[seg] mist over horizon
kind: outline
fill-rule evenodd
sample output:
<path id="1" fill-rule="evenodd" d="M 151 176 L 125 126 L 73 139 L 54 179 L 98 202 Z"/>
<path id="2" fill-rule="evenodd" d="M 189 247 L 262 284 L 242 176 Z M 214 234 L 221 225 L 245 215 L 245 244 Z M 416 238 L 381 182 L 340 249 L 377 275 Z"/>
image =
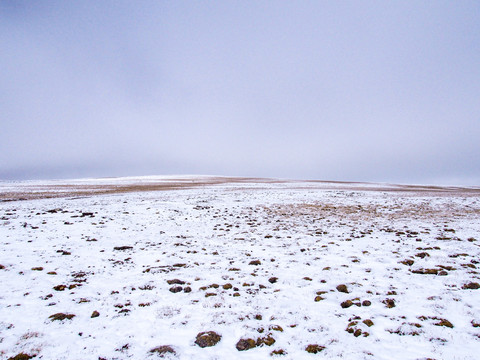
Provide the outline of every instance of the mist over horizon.
<path id="1" fill-rule="evenodd" d="M 210 3 L 172 2 L 84 1 L 80 3 L 56 1 L 7 1 L 0 2 L 0 44 L 5 51 L 0 59 L 0 180 L 57 179 L 184 174 L 399 183 L 480 186 L 480 39 L 480 4 L 476 1 L 415 3 L 367 1 L 279 3 L 260 1 Z"/>

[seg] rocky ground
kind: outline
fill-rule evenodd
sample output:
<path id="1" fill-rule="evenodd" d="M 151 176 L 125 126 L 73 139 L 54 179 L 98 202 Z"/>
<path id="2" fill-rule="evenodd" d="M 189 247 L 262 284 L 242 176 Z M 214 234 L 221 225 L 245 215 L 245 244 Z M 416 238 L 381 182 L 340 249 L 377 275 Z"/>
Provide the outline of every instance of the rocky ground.
<path id="1" fill-rule="evenodd" d="M 149 359 L 161 358 L 200 359 L 316 358 L 391 359 L 477 359 L 480 348 L 480 191 L 476 189 L 394 186 L 385 185 L 202 178 L 196 185 L 190 178 L 181 180 L 182 186 L 159 186 L 156 182 L 132 179 L 105 184 L 104 180 L 91 180 L 86 184 L 2 183 L 0 189 L 0 337 L 0 359 Z"/>

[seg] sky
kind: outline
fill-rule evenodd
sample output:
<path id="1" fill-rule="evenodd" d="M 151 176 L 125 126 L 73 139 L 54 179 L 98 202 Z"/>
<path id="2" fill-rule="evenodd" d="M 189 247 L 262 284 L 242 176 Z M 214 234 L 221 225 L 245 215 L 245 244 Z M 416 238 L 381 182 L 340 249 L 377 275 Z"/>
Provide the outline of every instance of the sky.
<path id="1" fill-rule="evenodd" d="M 43 179 L 148 175 L 201 174 L 330 180 L 471 185 L 480 185 L 480 1 L 158 1 L 40 1 L 0 0 L 0 180 Z"/>

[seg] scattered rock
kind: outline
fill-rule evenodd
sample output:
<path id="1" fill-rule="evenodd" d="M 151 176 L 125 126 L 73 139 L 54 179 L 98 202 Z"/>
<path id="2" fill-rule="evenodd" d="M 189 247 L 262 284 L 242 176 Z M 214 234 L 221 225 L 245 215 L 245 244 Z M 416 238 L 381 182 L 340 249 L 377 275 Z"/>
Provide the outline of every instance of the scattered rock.
<path id="1" fill-rule="evenodd" d="M 1 264 L 0 265 L 0 270 L 5 269 L 5 266 Z"/>
<path id="2" fill-rule="evenodd" d="M 68 287 L 65 285 L 56 285 L 58 286 L 54 286 L 53 289 L 57 291 L 63 291 Z"/>
<path id="3" fill-rule="evenodd" d="M 336 287 L 337 291 L 345 293 L 349 293 L 347 286 L 344 284 L 340 284 L 342 285 L 339 285 Z"/>
<path id="4" fill-rule="evenodd" d="M 30 269 L 33 271 L 43 271 L 44 268 L 42 267 L 34 267 Z"/>
<path id="5" fill-rule="evenodd" d="M 176 353 L 174 349 L 169 345 L 164 345 L 153 348 L 148 352 L 153 353 L 158 354 L 162 356 L 168 353 L 174 354 L 175 355 Z"/>
<path id="6" fill-rule="evenodd" d="M 385 304 L 387 308 L 391 308 L 395 307 L 395 300 L 393 299 L 386 299 L 381 302 Z"/>
<path id="7" fill-rule="evenodd" d="M 209 331 L 205 332 L 200 332 L 196 337 L 196 339 L 195 344 L 196 344 L 202 348 L 215 346 L 220 340 L 221 340 L 222 336 L 213 331 Z"/>
<path id="8" fill-rule="evenodd" d="M 415 270 L 410 271 L 415 274 L 422 274 L 437 275 L 439 271 L 438 269 L 419 269 Z"/>
<path id="9" fill-rule="evenodd" d="M 268 281 L 273 284 L 277 282 L 278 280 L 278 278 L 276 277 L 270 277 Z"/>
<path id="10" fill-rule="evenodd" d="M 265 336 L 267 337 L 262 337 L 257 339 L 256 344 L 256 346 L 266 345 L 267 346 L 271 346 L 276 342 L 274 338 L 269 335 Z"/>
<path id="11" fill-rule="evenodd" d="M 95 310 L 95 311 L 92 312 L 91 317 L 92 318 L 94 318 L 99 317 L 100 313 L 99 312 Z"/>
<path id="12" fill-rule="evenodd" d="M 190 293 L 192 290 L 190 286 L 186 286 L 188 287 L 185 287 L 183 291 L 186 293 Z"/>
<path id="13" fill-rule="evenodd" d="M 224 290 L 227 290 L 232 289 L 233 285 L 232 287 L 232 284 L 228 283 L 226 284 L 225 284 L 222 286 Z"/>
<path id="14" fill-rule="evenodd" d="M 407 259 L 400 262 L 401 263 L 405 265 L 412 266 L 414 263 L 414 261 L 410 259 Z"/>
<path id="15" fill-rule="evenodd" d="M 371 301 L 367 300 L 365 300 L 362 302 L 362 306 L 363 306 L 367 307 L 371 305 Z"/>
<path id="16" fill-rule="evenodd" d="M 415 255 L 415 256 L 423 259 L 423 258 L 431 256 L 426 252 L 422 252 Z"/>
<path id="17" fill-rule="evenodd" d="M 119 247 L 114 247 L 114 250 L 119 251 L 121 251 L 133 249 L 133 247 L 131 246 L 117 246 Z"/>
<path id="18" fill-rule="evenodd" d="M 76 316 L 73 314 L 57 313 L 50 316 L 49 315 L 49 319 L 51 319 L 51 321 L 57 321 L 55 320 L 62 321 L 66 319 L 71 319 Z"/>
<path id="19" fill-rule="evenodd" d="M 271 325 L 269 328 L 269 330 L 282 332 L 284 331 L 282 327 L 278 325 Z"/>
<path id="20" fill-rule="evenodd" d="M 353 304 L 354 303 L 350 300 L 347 300 L 341 303 L 341 305 L 342 308 L 348 308 L 352 306 Z"/>
<path id="21" fill-rule="evenodd" d="M 186 282 L 182 280 L 177 279 L 173 279 L 171 280 L 167 280 L 167 283 L 170 285 L 178 284 L 179 285 L 184 285 Z"/>
<path id="22" fill-rule="evenodd" d="M 179 286 L 174 286 L 170 288 L 169 291 L 173 293 L 177 293 L 182 291 L 183 289 L 183 287 Z"/>
<path id="23" fill-rule="evenodd" d="M 275 350 L 270 353 L 271 356 L 280 355 L 285 355 L 288 353 L 285 350 L 281 349 L 277 350 Z"/>
<path id="24" fill-rule="evenodd" d="M 243 351 L 251 349 L 256 347 L 256 341 L 250 338 L 246 338 L 248 339 L 241 339 L 237 342 L 236 347 L 237 350 L 239 351 Z"/>
<path id="25" fill-rule="evenodd" d="M 33 358 L 37 356 L 35 355 L 29 355 L 22 352 L 13 357 L 8 358 L 8 360 L 28 360 Z"/>
<path id="26" fill-rule="evenodd" d="M 455 327 L 453 325 L 450 321 L 449 321 L 445 319 L 440 319 L 440 321 L 439 322 L 434 324 L 434 325 L 439 326 L 443 326 L 451 328 Z"/>
<path id="27" fill-rule="evenodd" d="M 259 260 L 253 260 L 249 262 L 249 265 L 261 265 L 261 261 Z"/>
<path id="28" fill-rule="evenodd" d="M 326 348 L 323 346 L 321 346 L 317 344 L 309 344 L 305 349 L 306 352 L 316 354 L 324 350 Z"/>
<path id="29" fill-rule="evenodd" d="M 478 289 L 480 288 L 480 284 L 475 282 L 471 282 L 462 286 L 462 289 Z"/>
<path id="30" fill-rule="evenodd" d="M 368 319 L 364 320 L 363 319 L 363 323 L 369 327 L 373 326 L 374 324 L 372 320 Z"/>

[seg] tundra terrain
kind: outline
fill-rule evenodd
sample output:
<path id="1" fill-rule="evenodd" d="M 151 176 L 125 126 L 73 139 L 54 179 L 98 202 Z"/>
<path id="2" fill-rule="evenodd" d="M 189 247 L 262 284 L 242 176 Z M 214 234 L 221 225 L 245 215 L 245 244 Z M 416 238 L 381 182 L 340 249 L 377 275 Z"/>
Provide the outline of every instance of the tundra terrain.
<path id="1" fill-rule="evenodd" d="M 112 360 L 117 359 L 341 359 L 478 359 L 480 347 L 480 188 L 475 188 L 211 177 L 150 177 L 64 181 L 0 182 L 0 359 Z"/>

